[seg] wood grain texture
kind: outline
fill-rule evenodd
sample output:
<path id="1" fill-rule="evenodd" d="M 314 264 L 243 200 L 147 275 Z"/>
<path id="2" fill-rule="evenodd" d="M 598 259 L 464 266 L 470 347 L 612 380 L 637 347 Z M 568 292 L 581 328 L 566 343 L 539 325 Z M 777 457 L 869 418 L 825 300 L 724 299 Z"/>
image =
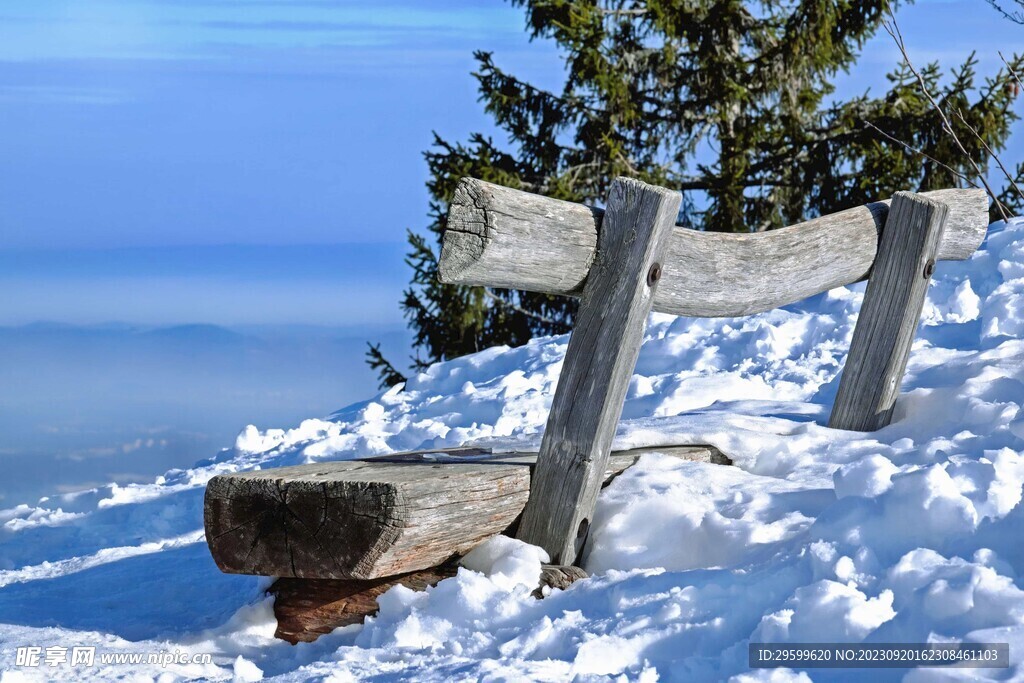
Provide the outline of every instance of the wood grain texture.
<path id="1" fill-rule="evenodd" d="M 769 232 L 741 234 L 707 233 L 676 227 L 669 243 L 664 277 L 654 298 L 654 311 L 697 317 L 723 317 L 747 315 L 776 308 L 827 290 L 866 279 L 875 259 L 880 231 L 889 211 L 888 201 L 879 201 Z M 603 211 L 466 178 L 462 180 L 449 210 L 439 269 L 441 282 L 522 289 L 578 297 L 592 265 Z M 947 204 L 950 214 L 936 260 L 960 260 L 969 257 L 982 242 L 988 225 L 988 198 L 982 189 L 951 189 L 924 193 L 925 197 Z"/>
<path id="2" fill-rule="evenodd" d="M 948 211 L 945 205 L 915 194 L 901 192 L 894 196 L 887 223 L 884 229 L 875 266 L 870 276 L 829 422 L 829 427 L 859 431 L 871 431 L 889 425 L 917 328 Z"/>
<path id="3" fill-rule="evenodd" d="M 449 463 L 462 463 L 471 462 L 493 464 L 535 465 L 538 457 L 538 452 L 515 451 L 495 452 L 488 448 L 464 448 L 460 447 L 438 451 L 423 450 L 390 454 L 363 459 L 362 462 L 384 463 L 388 462 Z M 605 474 L 605 484 L 636 462 L 641 455 L 655 453 L 689 461 L 726 465 L 733 465 L 731 459 L 715 447 L 708 445 L 688 445 L 679 446 L 643 447 L 612 452 L 607 464 Z"/>
<path id="4" fill-rule="evenodd" d="M 572 565 L 543 565 L 539 585 L 532 593 L 533 597 L 540 599 L 547 596 L 553 590 L 565 590 L 571 584 L 588 577 L 586 571 L 579 567 Z"/>
<path id="5" fill-rule="evenodd" d="M 526 504 L 530 482 L 530 469 L 516 465 L 387 463 L 347 461 L 279 468 L 214 477 L 207 486 L 205 504 L 207 539 L 212 555 L 223 572 L 308 578 L 379 578 L 435 566 L 504 530 Z"/>
<path id="6" fill-rule="evenodd" d="M 487 282 L 488 286 L 515 288 L 525 272 L 542 277 L 545 285 L 560 291 L 570 292 L 581 286 L 592 264 L 597 246 L 597 222 L 602 211 L 582 205 L 549 198 L 471 179 L 464 179 L 458 184 L 449 207 L 439 265 L 439 279 L 443 282 Z"/>
<path id="7" fill-rule="evenodd" d="M 545 549 L 554 564 L 575 564 L 586 538 L 630 378 L 633 371 L 658 282 L 648 276 L 662 264 L 682 197 L 678 193 L 621 177 L 612 183 L 595 262 L 585 284 L 543 437 L 528 501 L 516 537 Z"/>
<path id="8" fill-rule="evenodd" d="M 398 584 L 419 592 L 457 573 L 456 563 L 449 563 L 441 566 L 397 576 L 370 580 L 346 579 L 312 579 L 278 578 L 267 591 L 275 596 L 274 611 L 277 622 L 275 637 L 293 644 L 300 642 L 313 642 L 319 637 L 340 627 L 362 623 L 366 617 L 378 612 L 377 597 Z"/>
<path id="9" fill-rule="evenodd" d="M 277 579 L 268 591 L 275 596 L 274 611 L 277 622 L 275 637 L 291 643 L 312 642 L 337 628 L 360 623 L 378 611 L 377 598 L 395 585 L 400 585 L 415 591 L 422 591 L 457 573 L 458 565 L 453 562 L 441 566 L 393 577 L 371 580 L 325 579 L 303 579 L 285 578 Z M 576 581 L 587 578 L 587 573 L 578 567 L 545 565 L 542 570 L 538 586 L 531 594 L 540 600 L 555 589 L 563 590 Z"/>
<path id="10" fill-rule="evenodd" d="M 224 572 L 288 577 L 348 579 L 376 579 L 429 568 L 464 553 L 491 535 L 510 530 L 526 505 L 536 453 L 492 453 L 482 449 L 452 449 L 446 452 L 422 451 L 356 461 L 334 462 L 220 475 L 208 482 L 205 503 L 205 523 L 208 545 L 216 563 Z M 644 453 L 657 452 L 687 460 L 730 464 L 729 459 L 711 446 L 636 449 L 612 454 L 603 477 L 606 482 L 634 463 Z"/>

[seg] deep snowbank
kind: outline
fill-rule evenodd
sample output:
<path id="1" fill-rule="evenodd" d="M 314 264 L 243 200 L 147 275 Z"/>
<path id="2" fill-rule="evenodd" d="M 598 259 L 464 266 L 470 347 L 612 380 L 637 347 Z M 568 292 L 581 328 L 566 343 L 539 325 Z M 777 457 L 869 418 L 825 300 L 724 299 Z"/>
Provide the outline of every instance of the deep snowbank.
<path id="1" fill-rule="evenodd" d="M 504 538 L 478 551 L 459 575 L 422 594 L 396 588 L 384 596 L 379 617 L 296 648 L 274 641 L 271 603 L 261 597 L 265 579 L 220 575 L 209 558 L 201 534 L 202 487 L 215 473 L 475 442 L 499 448 L 537 447 L 567 338 L 539 339 L 519 349 L 494 349 L 433 367 L 405 387 L 289 430 L 245 429 L 232 449 L 144 486 L 111 486 L 0 512 L 0 628 L 0 665 L 15 675 L 253 677 L 260 671 L 284 679 L 556 680 L 579 679 L 716 680 L 747 674 L 746 643 L 757 641 L 907 641 L 958 639 L 1011 642 L 1012 671 L 874 670 L 873 677 L 923 679 L 1024 676 L 1024 596 L 1018 578 L 1024 569 L 1024 413 L 1024 225 L 993 225 L 985 247 L 968 262 L 939 264 L 893 425 L 874 434 L 839 432 L 824 428 L 864 287 L 843 288 L 787 308 L 738 320 L 693 320 L 654 316 L 631 384 L 616 447 L 712 442 L 735 458 L 734 468 L 646 457 L 602 492 L 585 563 L 596 576 L 539 602 L 528 596 L 542 559 L 536 550 Z M 100 651 L 215 653 L 213 665 L 16 668 L 15 646 L 97 644 Z M 844 677 L 843 671 L 818 672 L 813 679 Z M 804 674 L 762 672 L 777 681 Z"/>

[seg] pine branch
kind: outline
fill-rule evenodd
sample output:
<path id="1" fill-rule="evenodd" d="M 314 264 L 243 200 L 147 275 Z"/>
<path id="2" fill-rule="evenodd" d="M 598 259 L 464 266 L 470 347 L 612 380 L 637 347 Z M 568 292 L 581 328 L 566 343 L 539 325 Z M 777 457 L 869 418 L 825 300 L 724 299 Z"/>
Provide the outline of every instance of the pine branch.
<path id="1" fill-rule="evenodd" d="M 1003 59 L 1009 70 L 976 86 L 976 57 L 955 69 L 948 87 L 937 62 L 913 69 L 908 56 L 888 75 L 891 83 L 883 95 L 825 102 L 835 91 L 830 79 L 840 70 L 852 66 L 864 44 L 881 27 L 891 0 L 839 3 L 804 0 L 765 3 L 748 0 L 510 0 L 525 12 L 527 34 L 553 40 L 563 57 L 564 78 L 544 88 L 498 69 L 489 52 L 478 52 L 477 76 L 485 114 L 508 138 L 504 147 L 477 133 L 454 145 L 438 138 L 427 154 L 431 225 L 407 250 L 412 277 L 402 305 L 417 355 L 409 371 L 498 344 L 520 345 L 535 335 L 563 332 L 575 313 L 575 300 L 533 293 L 440 284 L 437 280 L 437 248 L 457 179 L 467 176 L 573 202 L 600 203 L 615 175 L 628 175 L 681 191 L 688 228 L 735 231 L 766 230 L 862 204 L 907 187 L 965 186 L 986 181 L 990 151 L 1002 151 L 1016 116 L 1011 107 L 1024 74 L 1024 59 Z M 1024 205 L 1024 163 L 1011 184 L 999 183 L 1000 193 L 990 212 Z M 977 142 L 953 113 L 956 109 L 986 140 Z M 889 25 L 890 35 L 902 46 L 898 27 Z"/>
<path id="2" fill-rule="evenodd" d="M 366 353 L 366 362 L 370 367 L 378 372 L 379 382 L 379 388 L 383 389 L 388 387 L 407 382 L 407 377 L 400 372 L 391 362 L 386 359 L 380 349 L 380 343 L 375 345 L 367 341 L 368 349 Z"/>
<path id="3" fill-rule="evenodd" d="M 482 290 L 486 297 L 505 308 L 512 310 L 520 314 L 548 325 L 555 326 L 559 326 L 564 325 L 564 323 L 542 315 L 533 311 L 528 310 L 512 302 L 506 300 L 496 295 L 488 287 L 483 287 Z"/>

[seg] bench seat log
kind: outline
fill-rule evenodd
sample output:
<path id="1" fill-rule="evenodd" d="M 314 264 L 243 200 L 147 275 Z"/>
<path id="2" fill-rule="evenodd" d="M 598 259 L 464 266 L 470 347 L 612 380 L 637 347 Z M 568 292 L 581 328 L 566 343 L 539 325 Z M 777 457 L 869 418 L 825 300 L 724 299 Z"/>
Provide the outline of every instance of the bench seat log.
<path id="1" fill-rule="evenodd" d="M 662 279 L 654 298 L 654 311 L 693 317 L 725 317 L 749 315 L 799 301 L 815 294 L 866 279 L 876 257 L 879 235 L 889 212 L 889 201 L 879 201 L 773 231 L 741 234 L 708 233 L 676 227 L 670 239 Z M 439 279 L 445 283 L 517 289 L 561 295 L 579 296 L 594 260 L 603 213 L 600 209 L 540 196 L 465 177 L 459 184 L 450 204 L 439 265 Z M 924 197 L 947 204 L 949 213 L 936 260 L 966 260 L 981 244 L 988 226 L 988 199 L 983 189 L 950 189 L 923 193 Z"/>
<path id="2" fill-rule="evenodd" d="M 205 500 L 205 526 L 208 545 L 219 568 L 224 572 L 301 578 L 374 579 L 435 567 L 457 555 L 462 555 L 487 538 L 510 529 L 519 517 L 529 496 L 532 467 L 538 454 L 518 453 L 492 454 L 476 449 L 453 449 L 450 454 L 434 451 L 393 455 L 356 461 L 341 461 L 252 471 L 216 476 L 208 483 Z M 718 450 L 710 446 L 640 448 L 613 454 L 603 478 L 607 481 L 635 462 L 644 453 L 657 452 L 688 460 L 730 463 Z"/>

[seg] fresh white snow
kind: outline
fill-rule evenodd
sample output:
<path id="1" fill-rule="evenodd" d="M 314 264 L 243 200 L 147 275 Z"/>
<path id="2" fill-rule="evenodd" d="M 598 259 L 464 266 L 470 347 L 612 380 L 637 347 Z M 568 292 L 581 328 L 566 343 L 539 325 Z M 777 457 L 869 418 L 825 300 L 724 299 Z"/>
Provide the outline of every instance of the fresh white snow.
<path id="1" fill-rule="evenodd" d="M 568 338 L 539 339 L 517 349 L 496 348 L 432 367 L 404 387 L 287 430 L 246 428 L 231 449 L 146 485 L 106 486 L 0 512 L 0 681 L 72 679 L 375 680 L 602 681 L 909 679 L 916 680 L 1024 679 L 1024 505 L 1024 341 L 1024 221 L 992 225 L 985 247 L 967 262 L 939 263 L 892 426 L 871 434 L 828 430 L 827 420 L 864 286 L 841 289 L 765 314 L 732 320 L 695 320 L 653 315 L 627 399 L 616 448 L 711 442 L 734 458 L 733 468 L 647 455 L 601 494 L 585 562 L 593 577 L 538 601 L 529 596 L 545 556 L 539 549 L 497 537 L 472 553 L 458 575 L 423 593 L 396 587 L 382 597 L 379 616 L 295 648 L 275 640 L 271 599 L 263 597 L 269 579 L 220 574 L 209 557 L 202 535 L 202 486 L 217 473 L 472 443 L 503 449 L 537 448 Z M 747 642 L 962 640 L 1009 642 L 1012 667 L 1008 670 L 747 670 Z M 16 647 L 95 645 L 98 653 L 213 653 L 210 664 L 121 664 L 16 666 Z"/>

